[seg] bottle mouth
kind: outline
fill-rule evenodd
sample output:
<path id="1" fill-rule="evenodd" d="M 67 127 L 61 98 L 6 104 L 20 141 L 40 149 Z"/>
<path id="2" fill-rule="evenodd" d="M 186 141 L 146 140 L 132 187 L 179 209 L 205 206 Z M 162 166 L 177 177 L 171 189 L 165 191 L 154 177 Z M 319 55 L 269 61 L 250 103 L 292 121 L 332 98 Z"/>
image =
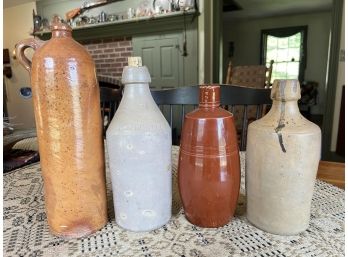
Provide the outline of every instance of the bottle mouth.
<path id="1" fill-rule="evenodd" d="M 146 66 L 142 66 L 142 58 L 140 57 L 128 57 L 128 65 L 123 68 L 122 78 L 121 80 L 123 84 L 146 84 L 151 83 L 151 76 Z"/>
<path id="2" fill-rule="evenodd" d="M 204 108 L 215 107 L 219 107 L 220 105 L 220 86 L 216 84 L 211 84 L 213 85 L 201 85 L 200 87 L 200 91 L 199 106 Z"/>
<path id="3" fill-rule="evenodd" d="M 301 97 L 301 92 L 300 85 L 298 81 L 298 80 L 293 79 L 290 79 L 286 80 L 274 80 L 271 92 L 271 98 L 272 100 L 285 101 L 295 101 L 300 99 Z"/>
<path id="4" fill-rule="evenodd" d="M 58 16 L 56 14 L 53 18 L 52 22 L 51 27 L 50 26 L 52 32 L 55 31 L 66 31 L 71 32 L 72 30 L 73 29 Z"/>

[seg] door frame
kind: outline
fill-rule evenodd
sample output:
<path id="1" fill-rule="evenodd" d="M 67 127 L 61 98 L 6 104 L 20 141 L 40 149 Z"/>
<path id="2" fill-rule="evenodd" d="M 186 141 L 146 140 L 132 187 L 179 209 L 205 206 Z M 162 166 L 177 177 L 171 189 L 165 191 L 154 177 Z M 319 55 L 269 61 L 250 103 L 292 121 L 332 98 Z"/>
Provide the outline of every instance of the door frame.
<path id="1" fill-rule="evenodd" d="M 332 16 L 331 33 L 331 39 L 329 60 L 327 81 L 326 104 L 326 108 L 324 114 L 323 120 L 322 137 L 322 160 L 340 161 L 345 160 L 334 152 L 331 152 L 330 149 L 332 139 L 333 121 L 335 105 L 335 100 L 337 84 L 337 80 L 339 60 L 339 54 L 340 44 L 341 30 L 342 18 L 343 4 L 343 0 L 333 0 Z"/>

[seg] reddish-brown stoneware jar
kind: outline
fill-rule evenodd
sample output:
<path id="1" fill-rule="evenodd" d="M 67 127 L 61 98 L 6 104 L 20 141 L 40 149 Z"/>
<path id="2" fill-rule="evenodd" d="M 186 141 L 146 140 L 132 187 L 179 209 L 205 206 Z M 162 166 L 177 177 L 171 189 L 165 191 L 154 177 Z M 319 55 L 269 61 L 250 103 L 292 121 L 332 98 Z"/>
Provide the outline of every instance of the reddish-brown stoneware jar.
<path id="1" fill-rule="evenodd" d="M 199 108 L 187 114 L 184 122 L 181 141 L 178 172 L 179 186 L 180 193 L 186 218 L 193 224 L 202 227 L 219 227 L 228 223 L 233 216 L 235 211 L 239 194 L 240 184 L 240 167 L 239 152 L 235 126 L 233 117 L 231 113 L 219 107 L 220 103 L 220 87 L 217 85 L 209 85 L 205 86 L 200 86 L 200 99 Z"/>
<path id="2" fill-rule="evenodd" d="M 71 28 L 56 18 L 52 25 L 52 38 L 47 42 L 34 39 L 23 40 L 16 45 L 16 54 L 19 61 L 31 74 L 31 82 L 38 140 L 44 186 L 45 202 L 48 221 L 52 234 L 68 238 L 81 237 L 92 233 L 103 227 L 107 221 L 107 213 L 104 156 L 99 89 L 96 77 L 94 61 L 83 46 L 72 39 Z M 24 54 L 25 48 L 33 48 L 35 52 L 31 63 Z"/>

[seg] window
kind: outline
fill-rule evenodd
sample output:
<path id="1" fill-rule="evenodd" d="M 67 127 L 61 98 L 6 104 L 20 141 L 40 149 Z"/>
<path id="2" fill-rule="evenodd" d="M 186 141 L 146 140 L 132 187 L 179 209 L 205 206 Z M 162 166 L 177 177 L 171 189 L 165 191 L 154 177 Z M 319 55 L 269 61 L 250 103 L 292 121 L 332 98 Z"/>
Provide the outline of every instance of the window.
<path id="1" fill-rule="evenodd" d="M 301 83 L 304 79 L 304 74 L 306 59 L 306 49 L 307 27 L 289 27 L 285 28 L 266 30 L 262 30 L 261 45 L 262 54 L 261 55 L 261 63 L 269 67 L 272 59 L 274 61 L 271 82 L 272 84 L 275 79 L 298 79 Z"/>

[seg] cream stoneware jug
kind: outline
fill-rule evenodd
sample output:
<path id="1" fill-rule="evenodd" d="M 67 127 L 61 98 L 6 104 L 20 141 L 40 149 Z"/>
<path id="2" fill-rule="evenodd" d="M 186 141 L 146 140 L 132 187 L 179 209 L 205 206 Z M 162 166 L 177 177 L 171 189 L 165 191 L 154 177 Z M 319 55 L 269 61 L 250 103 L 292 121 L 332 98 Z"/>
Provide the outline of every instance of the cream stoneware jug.
<path id="1" fill-rule="evenodd" d="M 294 235 L 306 230 L 309 225 L 311 203 L 321 150 L 321 131 L 319 127 L 302 116 L 298 107 L 298 101 L 300 97 L 300 87 L 297 80 L 275 80 L 272 87 L 271 96 L 273 103 L 271 110 L 262 118 L 250 124 L 248 128 L 246 158 L 246 183 L 247 205 L 247 218 L 252 224 L 261 229 L 268 232 L 281 235 Z"/>

